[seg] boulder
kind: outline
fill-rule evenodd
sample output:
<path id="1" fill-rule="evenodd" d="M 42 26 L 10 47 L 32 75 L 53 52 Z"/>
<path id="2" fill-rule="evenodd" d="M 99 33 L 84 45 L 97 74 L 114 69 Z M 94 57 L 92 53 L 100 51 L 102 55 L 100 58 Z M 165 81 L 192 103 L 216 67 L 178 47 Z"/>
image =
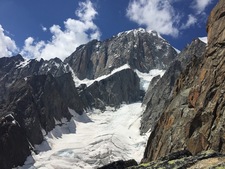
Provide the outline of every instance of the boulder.
<path id="1" fill-rule="evenodd" d="M 104 166 L 97 168 L 100 169 L 125 169 L 132 166 L 136 166 L 138 165 L 136 161 L 134 160 L 122 161 L 124 160 L 118 160 L 120 161 L 116 161 Z"/>

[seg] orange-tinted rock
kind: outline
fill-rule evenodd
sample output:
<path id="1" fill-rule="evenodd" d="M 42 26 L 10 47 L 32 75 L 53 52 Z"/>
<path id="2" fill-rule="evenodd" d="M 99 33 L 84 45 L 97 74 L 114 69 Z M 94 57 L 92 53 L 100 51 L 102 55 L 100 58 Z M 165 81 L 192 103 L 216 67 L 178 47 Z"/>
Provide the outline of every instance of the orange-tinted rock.
<path id="1" fill-rule="evenodd" d="M 176 86 L 174 86 L 174 95 L 172 100 L 169 105 L 162 110 L 164 110 L 159 120 L 153 129 L 148 141 L 148 143 L 144 155 L 143 161 L 151 161 L 159 158 L 165 156 L 170 153 L 182 150 L 189 150 L 193 155 L 206 150 L 214 150 L 225 154 L 225 75 L 225 0 L 220 0 L 216 6 L 212 11 L 209 18 L 207 26 L 208 34 L 208 45 L 207 50 L 202 60 L 197 60 L 193 59 L 186 69 L 177 81 Z M 178 101 L 181 97 L 183 100 L 187 99 L 187 103 Z M 190 89 L 188 96 L 184 91 Z M 173 120 L 170 118 L 174 116 Z"/>
<path id="2" fill-rule="evenodd" d="M 199 89 L 194 88 L 194 89 L 191 90 L 188 98 L 189 103 L 189 107 L 192 108 L 194 108 L 196 105 L 197 100 L 200 94 L 200 93 Z"/>

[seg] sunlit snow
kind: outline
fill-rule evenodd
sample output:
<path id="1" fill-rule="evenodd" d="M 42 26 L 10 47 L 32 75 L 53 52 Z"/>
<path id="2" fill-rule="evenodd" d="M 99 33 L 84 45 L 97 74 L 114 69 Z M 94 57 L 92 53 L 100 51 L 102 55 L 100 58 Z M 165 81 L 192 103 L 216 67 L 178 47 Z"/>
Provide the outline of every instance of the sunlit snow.
<path id="1" fill-rule="evenodd" d="M 208 42 L 208 41 L 207 37 L 199 37 L 198 39 L 207 44 Z"/>
<path id="2" fill-rule="evenodd" d="M 165 70 L 153 69 L 148 72 L 150 73 L 143 73 L 137 70 L 135 70 L 135 71 L 140 79 L 140 86 L 142 90 L 147 91 L 147 90 L 149 86 L 149 84 L 154 77 L 160 75 L 161 78 L 165 72 Z"/>
<path id="3" fill-rule="evenodd" d="M 72 69 L 71 67 L 70 70 L 72 73 L 73 79 L 75 83 L 75 86 L 78 86 L 82 84 L 87 84 L 85 85 L 89 86 L 96 81 L 99 81 L 104 79 L 122 70 L 126 69 L 130 69 L 130 66 L 127 64 L 124 65 L 118 68 L 113 70 L 110 74 L 101 76 L 93 80 L 88 79 L 80 80 L 75 74 Z"/>
<path id="4" fill-rule="evenodd" d="M 20 62 L 17 66 L 16 68 L 23 68 L 27 66 L 31 60 L 26 58 L 24 58 L 24 61 Z"/>
<path id="5" fill-rule="evenodd" d="M 154 77 L 160 75 L 162 77 L 165 72 L 165 70 L 153 69 L 147 73 L 143 73 L 137 70 L 135 70 L 135 71 L 140 79 L 140 88 L 145 91 L 147 91 L 149 84 L 153 78 Z M 72 74 L 73 78 L 76 86 L 78 86 L 82 84 L 87 84 L 85 85 L 90 86 L 93 82 L 102 80 L 122 70 L 129 69 L 130 69 L 130 66 L 127 64 L 124 65 L 118 68 L 113 70 L 110 74 L 101 76 L 96 79 L 92 80 L 86 79 L 82 80 L 78 79 L 78 78 L 75 74 L 71 68 L 70 67 Z"/>
<path id="6" fill-rule="evenodd" d="M 43 169 L 82 169 L 80 168 L 90 169 L 99 167 L 113 161 L 122 159 L 124 160 L 135 159 L 139 162 L 143 156 L 144 148 L 146 145 L 148 134 L 141 136 L 139 132 L 140 123 L 140 119 L 143 109 L 142 111 L 141 103 L 133 103 L 135 104 L 123 105 L 118 110 L 108 107 L 106 112 L 102 112 L 99 110 L 94 110 L 80 116 L 72 110 L 69 111 L 75 116 L 71 121 L 61 126 L 58 126 L 44 138 L 47 140 L 35 147 L 40 151 L 39 155 L 29 156 L 24 166 L 19 169 L 25 169 L 29 168 L 32 169 L 36 168 Z"/>

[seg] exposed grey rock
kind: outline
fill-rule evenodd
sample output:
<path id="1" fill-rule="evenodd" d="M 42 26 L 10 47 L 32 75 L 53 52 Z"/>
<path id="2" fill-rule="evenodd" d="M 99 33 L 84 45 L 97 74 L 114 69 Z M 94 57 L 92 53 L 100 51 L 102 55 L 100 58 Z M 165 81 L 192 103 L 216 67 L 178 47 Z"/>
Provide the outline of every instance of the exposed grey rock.
<path id="1" fill-rule="evenodd" d="M 38 72 L 38 74 L 46 74 L 50 73 L 55 77 L 63 75 L 65 73 L 66 73 L 70 72 L 69 67 L 68 65 L 64 63 L 58 58 L 53 58 L 55 59 L 45 60 L 43 63 L 40 68 Z"/>
<path id="2" fill-rule="evenodd" d="M 149 129 L 153 128 L 155 124 L 158 120 L 165 108 L 170 102 L 173 95 L 173 89 L 175 85 L 177 79 L 182 71 L 184 71 L 189 61 L 194 57 L 202 57 L 203 54 L 205 50 L 206 44 L 201 41 L 198 39 L 196 39 L 189 45 L 177 56 L 177 60 L 172 63 L 165 73 L 162 78 L 157 81 L 157 83 L 151 84 L 153 83 L 150 84 L 148 90 L 145 95 L 143 104 L 146 105 L 146 109 L 143 114 L 141 124 L 141 132 L 144 133 L 148 131 Z"/>
<path id="3" fill-rule="evenodd" d="M 154 87 L 147 91 L 147 95 L 145 97 L 145 102 L 147 102 L 145 111 L 144 112 L 142 116 L 141 125 L 141 132 L 144 133 L 146 132 L 153 127 L 161 115 L 162 112 L 165 106 L 170 102 L 170 98 L 172 97 L 172 90 L 174 86 L 176 78 L 177 78 L 180 73 L 181 69 L 181 64 L 179 61 L 175 61 L 169 68 L 165 73 L 163 76 L 157 83 Z"/>
<path id="4" fill-rule="evenodd" d="M 16 80 L 20 79 L 25 78 L 28 76 L 35 75 L 39 75 L 51 73 L 52 75 L 56 77 L 69 72 L 69 66 L 63 63 L 60 59 L 56 58 L 52 59 L 48 61 L 44 61 L 42 58 L 40 61 L 36 60 L 37 59 L 26 60 L 20 55 L 15 55 L 17 56 L 0 58 L 0 85 L 1 83 L 0 90 L 0 101 L 2 101 L 8 94 L 8 93 L 10 87 Z"/>
<path id="5" fill-rule="evenodd" d="M 143 95 L 143 91 L 140 90 L 140 80 L 136 73 L 131 69 L 126 69 L 112 75 L 107 78 L 100 81 L 96 81 L 91 85 L 88 87 L 83 86 L 83 90 L 80 93 L 83 99 L 89 107 L 93 107 L 98 108 L 104 110 L 105 106 L 108 106 L 117 107 L 123 103 L 131 103 L 142 100 Z"/>
<path id="6" fill-rule="evenodd" d="M 38 71 L 42 61 L 38 62 L 37 62 L 34 60 L 30 60 L 29 67 L 26 68 L 28 69 L 20 68 L 22 67 L 22 63 L 25 63 L 25 59 L 20 55 L 18 55 L 13 57 L 7 58 L 9 57 L 0 58 L 0 85 L 1 83 L 0 90 L 0 101 L 1 101 L 7 96 L 9 87 L 18 79 L 23 78 L 32 74 L 38 74 Z"/>
<path id="7" fill-rule="evenodd" d="M 69 64 L 79 79 L 94 79 L 102 75 L 109 74 L 113 70 L 125 64 L 129 64 L 132 69 L 136 69 L 142 72 L 147 72 L 154 68 L 161 69 L 166 69 L 175 58 L 176 58 L 177 54 L 173 47 L 165 40 L 159 36 L 155 31 L 148 32 L 143 29 L 139 29 L 120 33 L 120 34 L 111 38 L 101 42 L 96 40 L 94 40 L 85 45 L 80 46 L 76 50 L 72 55 L 65 59 L 65 62 Z"/>
<path id="8" fill-rule="evenodd" d="M 43 136 L 41 130 L 42 128 L 47 132 L 51 131 L 55 126 L 55 120 L 60 121 L 63 117 L 69 119 L 71 118 L 71 114 L 69 112 L 68 107 L 73 108 L 77 112 L 81 114 L 84 107 L 79 97 L 74 85 L 70 74 L 65 74 L 57 78 L 57 80 L 50 74 L 46 75 L 36 75 L 22 79 L 16 81 L 10 88 L 10 92 L 6 102 L 2 109 L 6 112 L 11 111 L 15 113 L 15 117 L 23 129 L 25 129 L 28 138 L 32 144 L 40 144 L 43 140 Z"/>
<path id="9" fill-rule="evenodd" d="M 156 160 L 172 152 L 175 152 L 179 150 L 185 149 L 189 151 L 194 155 L 209 150 L 213 150 L 221 153 L 225 153 L 225 146 L 224 135 L 225 131 L 224 127 L 225 123 L 225 79 L 225 59 L 224 55 L 225 51 L 224 47 L 225 37 L 225 12 L 224 14 L 225 5 L 224 0 L 220 0 L 212 11 L 209 18 L 207 27 L 208 31 L 208 46 L 202 58 L 194 57 L 185 70 L 179 77 L 174 88 L 174 94 L 171 102 L 163 112 L 159 120 L 153 129 L 150 135 L 144 155 L 143 161 L 149 161 Z"/>
<path id="10" fill-rule="evenodd" d="M 59 90 L 60 94 L 62 97 L 64 101 L 68 106 L 71 109 L 75 110 L 76 112 L 77 113 L 81 115 L 84 111 L 85 108 L 86 110 L 86 107 L 83 102 L 78 93 L 77 89 L 75 87 L 73 79 L 71 73 L 65 73 L 60 76 L 56 77 L 55 76 L 58 86 L 59 86 Z"/>

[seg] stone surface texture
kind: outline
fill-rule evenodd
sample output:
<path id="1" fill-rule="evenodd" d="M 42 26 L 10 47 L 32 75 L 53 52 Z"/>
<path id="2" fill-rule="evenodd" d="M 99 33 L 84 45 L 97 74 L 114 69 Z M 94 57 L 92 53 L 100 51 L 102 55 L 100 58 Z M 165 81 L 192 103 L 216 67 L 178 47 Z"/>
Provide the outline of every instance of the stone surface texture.
<path id="1" fill-rule="evenodd" d="M 209 18 L 207 26 L 208 34 L 208 45 L 203 58 L 194 57 L 185 70 L 178 79 L 175 86 L 171 102 L 165 108 L 159 120 L 154 127 L 150 136 L 148 142 L 144 155 L 143 162 L 156 160 L 173 152 L 183 150 L 188 150 L 193 156 L 205 150 L 212 150 L 223 153 L 225 152 L 225 127 L 224 129 L 225 121 L 225 47 L 225 5 L 224 0 L 220 0 L 216 6 L 212 11 Z"/>

